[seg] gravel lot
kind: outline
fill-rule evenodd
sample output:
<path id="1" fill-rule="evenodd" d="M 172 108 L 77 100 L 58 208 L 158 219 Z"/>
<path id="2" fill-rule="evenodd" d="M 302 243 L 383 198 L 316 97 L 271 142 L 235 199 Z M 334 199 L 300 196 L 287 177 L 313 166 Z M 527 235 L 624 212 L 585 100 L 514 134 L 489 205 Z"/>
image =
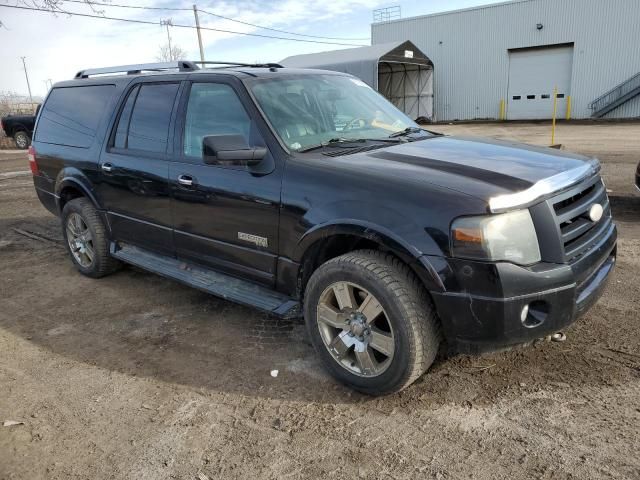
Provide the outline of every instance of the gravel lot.
<path id="1" fill-rule="evenodd" d="M 632 185 L 634 168 L 640 158 L 640 123 L 559 125 L 556 140 L 571 150 L 600 157 L 620 232 L 619 262 L 603 299 L 567 333 L 566 343 L 541 343 L 532 347 L 478 357 L 461 356 L 441 360 L 413 386 L 398 395 L 375 399 L 353 393 L 325 375 L 306 339 L 302 323 L 277 320 L 130 267 L 103 280 L 91 280 L 76 273 L 63 248 L 58 221 L 40 205 L 34 193 L 24 151 L 0 151 L 0 421 L 15 420 L 25 424 L 0 427 L 0 479 L 124 478 L 129 479 L 196 479 L 200 473 L 210 478 L 309 478 L 566 479 L 640 478 L 640 281 L 640 197 Z M 500 137 L 539 144 L 549 143 L 548 124 L 469 124 L 432 126 L 444 133 Z M 280 370 L 276 379 L 269 375 L 272 368 Z"/>

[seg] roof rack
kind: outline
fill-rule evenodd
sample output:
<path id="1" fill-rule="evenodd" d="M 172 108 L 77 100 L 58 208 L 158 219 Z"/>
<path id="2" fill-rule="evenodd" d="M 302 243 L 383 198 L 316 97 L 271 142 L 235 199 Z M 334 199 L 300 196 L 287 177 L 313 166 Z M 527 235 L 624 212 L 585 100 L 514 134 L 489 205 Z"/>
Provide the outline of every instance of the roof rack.
<path id="1" fill-rule="evenodd" d="M 211 61 L 193 61 L 192 63 L 200 65 L 212 65 L 231 66 L 229 67 L 237 66 L 241 67 L 262 68 L 284 68 L 281 64 L 275 63 L 257 63 L 253 64 L 233 62 Z"/>
<path id="2" fill-rule="evenodd" d="M 76 79 L 85 78 L 95 75 L 125 73 L 129 75 L 138 74 L 144 71 L 161 71 L 177 69 L 181 72 L 197 70 L 200 68 L 194 62 L 188 61 L 171 61 L 173 62 L 168 62 L 141 64 L 126 65 L 110 67 L 87 69 L 79 71 L 75 76 Z"/>

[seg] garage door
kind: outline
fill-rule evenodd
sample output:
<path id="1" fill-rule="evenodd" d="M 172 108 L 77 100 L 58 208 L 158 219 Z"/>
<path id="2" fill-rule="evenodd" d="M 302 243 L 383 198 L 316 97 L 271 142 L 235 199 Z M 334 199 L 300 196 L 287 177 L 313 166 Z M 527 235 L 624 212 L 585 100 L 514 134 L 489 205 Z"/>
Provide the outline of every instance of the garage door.
<path id="1" fill-rule="evenodd" d="M 570 94 L 573 46 L 562 46 L 520 50 L 513 50 L 509 52 L 509 75 L 507 113 L 507 119 L 547 119 L 552 117 L 553 107 L 553 95 L 554 87 L 558 87 L 557 117 L 565 117 L 567 98 Z"/>

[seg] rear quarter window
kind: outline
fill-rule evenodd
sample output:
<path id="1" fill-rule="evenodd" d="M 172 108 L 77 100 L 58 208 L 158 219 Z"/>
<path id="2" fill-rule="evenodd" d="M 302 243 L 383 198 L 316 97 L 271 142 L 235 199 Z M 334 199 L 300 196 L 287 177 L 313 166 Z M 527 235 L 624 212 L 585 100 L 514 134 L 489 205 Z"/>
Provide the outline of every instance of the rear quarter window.
<path id="1" fill-rule="evenodd" d="M 46 143 L 85 148 L 89 148 L 94 141 L 99 124 L 105 113 L 106 108 L 115 90 L 115 85 L 96 85 L 92 86 L 64 87 L 53 89 L 43 107 L 38 123 L 35 135 L 36 141 Z"/>

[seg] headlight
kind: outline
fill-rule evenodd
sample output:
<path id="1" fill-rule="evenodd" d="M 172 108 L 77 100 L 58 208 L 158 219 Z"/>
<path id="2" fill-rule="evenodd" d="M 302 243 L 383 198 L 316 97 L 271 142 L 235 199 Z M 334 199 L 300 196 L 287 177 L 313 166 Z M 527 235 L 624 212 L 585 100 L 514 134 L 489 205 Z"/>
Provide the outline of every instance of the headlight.
<path id="1" fill-rule="evenodd" d="M 531 216 L 528 210 L 520 210 L 507 213 L 484 216 L 457 218 L 451 226 L 452 253 L 455 257 L 494 261 L 507 261 L 523 265 L 533 264 L 541 260 L 538 240 Z"/>

